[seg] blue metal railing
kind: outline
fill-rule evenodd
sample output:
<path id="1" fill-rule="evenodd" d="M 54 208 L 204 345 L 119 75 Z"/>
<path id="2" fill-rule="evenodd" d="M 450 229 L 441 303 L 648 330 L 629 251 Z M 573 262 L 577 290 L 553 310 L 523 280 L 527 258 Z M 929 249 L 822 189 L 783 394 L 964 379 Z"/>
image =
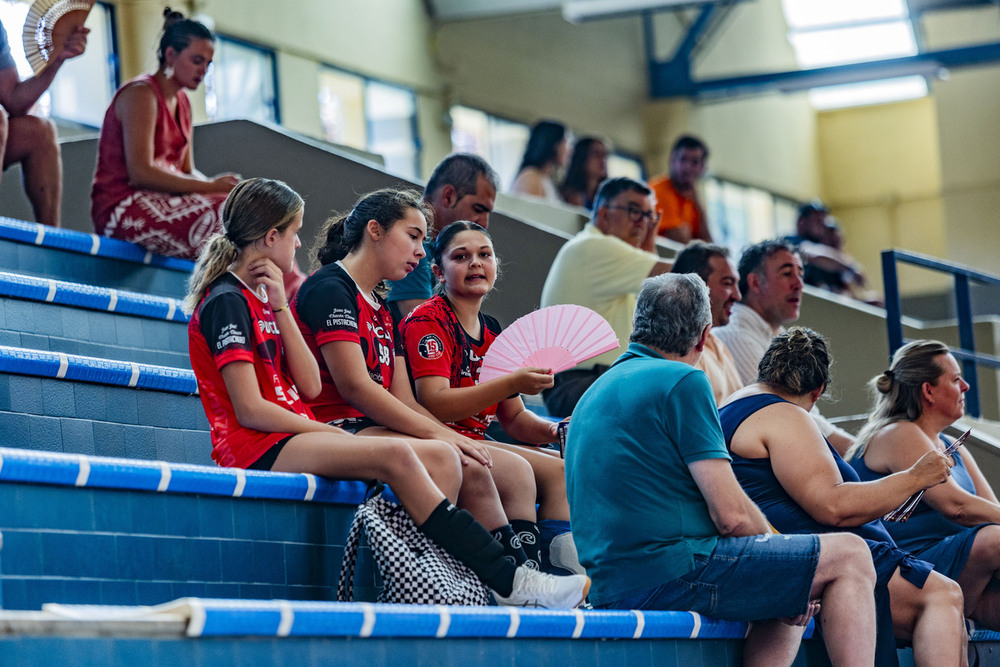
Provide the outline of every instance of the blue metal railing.
<path id="1" fill-rule="evenodd" d="M 903 329 L 897 263 L 901 262 L 952 275 L 954 280 L 954 288 L 959 337 L 959 349 L 952 349 L 952 354 L 962 362 L 963 375 L 970 388 L 966 394 L 966 412 L 973 417 L 981 417 L 978 385 L 977 364 L 1000 369 L 1000 357 L 976 353 L 970 290 L 970 281 L 994 287 L 1000 287 L 1000 278 L 974 270 L 968 267 L 940 260 L 916 253 L 896 250 L 886 250 L 881 253 L 890 356 L 906 342 L 903 335 Z"/>

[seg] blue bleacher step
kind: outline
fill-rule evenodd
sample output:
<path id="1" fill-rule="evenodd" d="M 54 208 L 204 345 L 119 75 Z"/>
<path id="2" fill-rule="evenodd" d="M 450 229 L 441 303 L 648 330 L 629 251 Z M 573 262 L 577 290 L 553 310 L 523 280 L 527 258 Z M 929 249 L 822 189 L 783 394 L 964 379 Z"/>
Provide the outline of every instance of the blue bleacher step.
<path id="1" fill-rule="evenodd" d="M 368 485 L 359 480 L 332 480 L 306 474 L 280 473 L 102 457 L 55 454 L 4 448 L 0 450 L 0 529 L 3 538 L 0 565 L 0 601 L 5 609 L 38 609 L 46 602 L 102 604 L 156 604 L 187 596 L 259 599 L 334 600 L 346 537 L 357 505 L 364 499 Z M 363 601 L 376 598 L 376 579 L 367 547 L 363 547 L 355 586 Z"/>
<path id="2" fill-rule="evenodd" d="M 11 273 L 0 272 L 0 298 L 0 312 L 0 344 L 26 348 L 184 368 L 190 368 L 187 346 L 187 316 L 180 310 L 181 302 L 175 299 Z"/>
<path id="3" fill-rule="evenodd" d="M 170 620 L 184 619 L 186 637 L 216 637 L 239 636 L 276 637 L 320 636 L 371 639 L 382 637 L 548 639 L 743 639 L 747 630 L 747 623 L 715 620 L 693 612 L 659 611 L 605 611 L 522 609 L 511 607 L 473 607 L 394 604 L 186 598 L 155 606 L 142 607 L 50 604 L 42 607 L 54 619 L 63 618 L 89 622 Z M 803 638 L 812 639 L 815 626 L 810 622 Z"/>
<path id="4" fill-rule="evenodd" d="M 0 378 L 0 444 L 36 450 L 149 459 L 164 459 L 185 463 L 209 464 L 211 448 L 207 420 L 196 389 L 193 372 L 186 370 L 0 346 Z"/>
<path id="5" fill-rule="evenodd" d="M 67 229 L 59 229 L 0 216 L 0 269 L 41 276 L 180 298 L 186 293 L 186 283 L 193 266 L 192 261 L 156 255 L 134 244 Z"/>

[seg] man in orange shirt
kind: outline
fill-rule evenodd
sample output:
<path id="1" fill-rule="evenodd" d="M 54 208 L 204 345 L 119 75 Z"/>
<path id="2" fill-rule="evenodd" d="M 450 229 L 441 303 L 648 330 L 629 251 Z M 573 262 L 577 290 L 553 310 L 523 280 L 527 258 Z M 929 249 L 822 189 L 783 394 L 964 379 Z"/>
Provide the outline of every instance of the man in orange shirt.
<path id="1" fill-rule="evenodd" d="M 703 174 L 708 154 L 707 146 L 698 138 L 684 134 L 675 143 L 672 149 L 669 164 L 669 177 L 663 176 L 652 179 L 649 184 L 655 195 L 660 219 L 658 234 L 684 244 L 696 238 L 712 244 L 713 242 L 704 211 L 700 202 L 695 185 Z"/>

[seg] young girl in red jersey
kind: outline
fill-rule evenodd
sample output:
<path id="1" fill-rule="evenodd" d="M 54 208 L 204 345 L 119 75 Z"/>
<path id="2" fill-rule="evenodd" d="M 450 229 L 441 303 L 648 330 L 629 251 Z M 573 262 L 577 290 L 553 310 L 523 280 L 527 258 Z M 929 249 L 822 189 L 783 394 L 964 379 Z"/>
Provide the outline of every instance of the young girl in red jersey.
<path id="1" fill-rule="evenodd" d="M 193 315 L 189 325 L 189 350 L 205 410 L 211 426 L 214 459 L 219 465 L 327 476 L 383 480 L 389 484 L 419 528 L 474 571 L 492 589 L 501 604 L 573 607 L 584 598 L 590 583 L 586 578 L 552 577 L 506 561 L 502 547 L 468 512 L 456 509 L 445 496 L 457 497 L 462 478 L 460 460 L 452 448 L 442 443 L 385 437 L 363 439 L 314 419 L 299 397 L 315 398 L 322 388 L 319 367 L 297 328 L 285 297 L 282 276 L 292 269 L 303 212 L 303 200 L 282 182 L 251 178 L 235 186 L 223 206 L 223 233 L 214 236 L 197 262 L 184 308 Z"/>
<path id="2" fill-rule="evenodd" d="M 510 436 L 522 442 L 536 444 L 550 443 L 556 440 L 556 424 L 526 410 L 519 394 L 536 394 L 553 383 L 551 369 L 523 368 L 506 376 L 480 384 L 479 375 L 482 359 L 501 329 L 496 319 L 481 312 L 482 302 L 493 288 L 499 265 L 487 230 L 474 222 L 463 221 L 450 224 L 438 233 L 433 249 L 433 272 L 439 284 L 439 293 L 409 314 L 400 327 L 405 346 L 407 362 L 415 383 L 417 400 L 436 417 L 458 432 L 476 439 L 485 439 L 487 428 L 496 417 Z M 533 469 L 538 493 L 538 526 L 541 533 L 543 563 L 562 569 L 582 572 L 569 531 L 569 515 L 563 463 L 552 451 L 497 443 L 527 460 Z"/>
<path id="3" fill-rule="evenodd" d="M 457 502 L 486 526 L 504 547 L 509 558 L 538 567 L 539 539 L 535 522 L 535 491 L 532 471 L 525 459 L 455 432 L 435 418 L 414 399 L 400 344 L 394 338 L 391 315 L 378 287 L 386 280 L 399 280 L 415 268 L 425 253 L 423 245 L 430 213 L 415 192 L 382 190 L 363 196 L 348 215 L 329 220 L 319 237 L 316 256 L 322 266 L 306 280 L 292 306 L 304 338 L 322 367 L 323 391 L 308 403 L 317 418 L 361 435 L 411 437 L 449 443 L 463 458 L 462 483 Z"/>

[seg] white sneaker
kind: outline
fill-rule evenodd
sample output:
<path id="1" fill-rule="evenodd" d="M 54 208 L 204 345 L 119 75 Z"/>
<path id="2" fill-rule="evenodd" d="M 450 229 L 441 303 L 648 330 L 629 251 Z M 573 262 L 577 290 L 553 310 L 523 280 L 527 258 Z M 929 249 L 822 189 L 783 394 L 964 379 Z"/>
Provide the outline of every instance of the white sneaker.
<path id="1" fill-rule="evenodd" d="M 586 570 L 582 566 L 579 561 L 578 555 L 571 532 L 567 532 L 556 536 L 552 540 L 549 547 L 549 561 L 552 566 L 563 569 L 576 574 L 586 574 Z"/>
<path id="2" fill-rule="evenodd" d="M 535 607 L 554 609 L 573 609 L 580 605 L 586 597 L 590 587 L 590 578 L 584 575 L 555 576 L 521 566 L 515 570 L 512 593 L 506 597 L 493 593 L 498 604 L 508 606 Z"/>

